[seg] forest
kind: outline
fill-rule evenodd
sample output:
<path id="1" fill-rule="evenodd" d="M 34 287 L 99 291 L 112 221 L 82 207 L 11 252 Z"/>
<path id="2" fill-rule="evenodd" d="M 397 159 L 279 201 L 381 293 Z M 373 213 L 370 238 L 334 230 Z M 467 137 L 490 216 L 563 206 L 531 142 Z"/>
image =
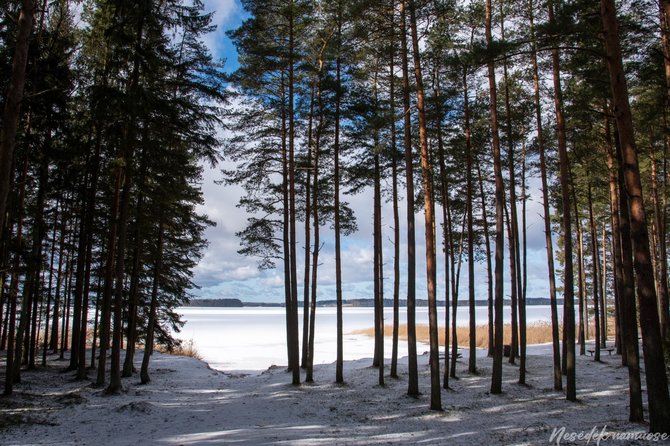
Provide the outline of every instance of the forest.
<path id="1" fill-rule="evenodd" d="M 48 357 L 61 357 L 69 374 L 115 395 L 123 392 L 123 378 L 135 376 L 141 353 L 140 382 L 150 384 L 150 360 L 156 347 L 171 351 L 180 346 L 175 334 L 184 324 L 177 309 L 188 303 L 198 286 L 192 273 L 208 246 L 204 231 L 215 223 L 201 211 L 203 170 L 218 167 L 221 186 L 242 188 L 238 205 L 249 217 L 239 234 L 240 252 L 261 269 L 278 269 L 283 279 L 287 363 L 292 385 L 314 382 L 314 340 L 323 237 L 334 235 L 335 295 L 326 297 L 337 307 L 337 358 L 333 380 L 345 384 L 342 246 L 360 227 L 372 227 L 375 360 L 379 387 L 398 376 L 399 327 L 407 326 L 407 396 L 420 396 L 415 314 L 418 302 L 427 302 L 429 319 L 430 411 L 441 411 L 457 373 L 456 309 L 466 301 L 469 309 L 468 374 L 479 374 L 475 340 L 476 288 L 488 295 L 487 355 L 491 358 L 490 395 L 503 394 L 503 361 L 517 365 L 518 384 L 525 385 L 529 373 L 547 375 L 568 402 L 578 401 L 577 356 L 584 356 L 590 339 L 596 362 L 611 342 L 628 374 L 629 421 L 641 423 L 647 414 L 650 433 L 670 433 L 670 318 L 668 260 L 670 61 L 670 0 L 241 0 L 247 17 L 227 34 L 237 53 L 237 68 L 230 70 L 203 42 L 215 26 L 203 0 L 9 0 L 0 5 L 0 79 L 3 111 L 0 136 L 0 344 L 5 398 L 21 386 L 24 372 L 47 367 Z M 548 289 L 551 308 L 551 370 L 527 370 L 528 208 L 531 201 L 541 203 Z M 359 221 L 346 199 L 359 193 L 371 196 L 373 221 Z M 384 303 L 393 306 L 391 353 L 384 350 Z M 503 305 L 511 305 L 511 335 L 503 336 Z M 425 253 L 425 272 L 417 269 L 417 252 Z M 383 208 L 391 208 L 393 221 L 382 221 Z M 393 257 L 384 259 L 383 246 L 393 245 Z M 438 322 L 438 305 L 445 306 L 446 320 Z M 406 306 L 407 320 L 400 321 L 400 306 Z M 438 264 L 446 278 L 438 283 Z"/>

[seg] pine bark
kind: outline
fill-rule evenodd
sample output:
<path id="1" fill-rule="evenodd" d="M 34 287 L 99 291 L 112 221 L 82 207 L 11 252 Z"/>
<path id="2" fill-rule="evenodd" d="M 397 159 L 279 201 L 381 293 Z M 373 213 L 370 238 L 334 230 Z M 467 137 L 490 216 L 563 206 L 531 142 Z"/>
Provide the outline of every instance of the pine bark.
<path id="1" fill-rule="evenodd" d="M 600 12 L 603 28 L 605 49 L 608 57 L 608 65 L 614 110 L 617 124 L 621 153 L 625 191 L 628 197 L 628 206 L 636 276 L 638 301 L 640 310 L 640 319 L 649 404 L 650 432 L 670 433 L 670 401 L 658 312 L 657 307 L 658 302 L 655 288 L 646 218 L 634 132 L 622 59 L 615 5 L 613 0 L 600 0 Z"/>
<path id="2" fill-rule="evenodd" d="M 566 375 L 566 399 L 570 401 L 576 401 L 575 345 L 574 301 L 573 256 L 571 218 L 569 192 L 570 183 L 569 178 L 569 163 L 567 151 L 565 122 L 563 110 L 562 90 L 560 76 L 560 57 L 558 48 L 554 47 L 551 51 L 552 55 L 552 63 L 554 94 L 554 102 L 557 126 L 558 146 L 562 209 L 562 228 L 564 243 L 565 266 L 564 271 L 564 320 L 563 327 L 564 331 L 565 353 L 564 359 Z M 553 0 L 549 0 L 547 4 L 550 24 L 555 25 Z"/>
<path id="3" fill-rule="evenodd" d="M 621 166 L 617 176 L 614 151 L 612 147 L 608 113 L 606 119 L 607 163 L 609 170 L 609 186 L 612 216 L 612 232 L 614 259 L 616 271 L 615 280 L 618 291 L 619 302 L 618 304 L 622 343 L 622 359 L 623 365 L 627 366 L 629 378 L 629 420 L 636 422 L 643 420 L 643 412 L 639 360 L 639 348 L 637 324 L 637 311 L 635 303 L 635 296 L 627 201 L 622 185 Z"/>
<path id="4" fill-rule="evenodd" d="M 401 49 L 403 80 L 403 102 L 405 167 L 407 195 L 407 244 L 408 248 L 407 267 L 407 314 L 408 346 L 408 396 L 419 396 L 415 316 L 416 277 L 415 254 L 415 228 L 414 205 L 414 189 L 413 166 L 410 108 L 410 96 L 407 35 L 405 0 L 400 0 L 399 6 L 401 21 L 400 31 L 401 35 Z"/>
<path id="5" fill-rule="evenodd" d="M 494 61 L 490 58 L 487 63 L 489 87 L 490 113 L 490 124 L 492 136 L 493 163 L 494 167 L 496 210 L 496 222 L 495 229 L 496 233 L 495 250 L 495 287 L 494 310 L 495 317 L 494 344 L 491 387 L 491 394 L 502 394 L 502 369 L 503 347 L 503 310 L 504 288 L 503 276 L 504 246 L 504 226 L 503 222 L 504 212 L 504 185 L 502 175 L 502 167 L 497 110 L 497 91 Z M 491 0 L 487 0 L 485 21 L 486 27 L 486 38 L 487 46 L 491 47 L 493 42 L 492 33 L 492 21 Z"/>
<path id="6" fill-rule="evenodd" d="M 539 71 L 537 57 L 537 46 L 534 28 L 534 0 L 529 0 L 529 20 L 532 46 L 531 55 L 533 75 L 535 118 L 538 137 L 538 145 L 542 191 L 543 214 L 546 252 L 547 252 L 547 262 L 552 332 L 553 376 L 553 390 L 562 390 L 562 379 L 558 314 L 556 294 L 556 285 L 551 224 L 551 216 L 549 202 L 548 176 L 546 162 L 545 143 L 542 120 L 542 112 L 540 98 Z"/>
<path id="7" fill-rule="evenodd" d="M 429 321 L 431 388 L 431 398 L 430 409 L 435 410 L 442 410 L 439 365 L 439 353 L 436 293 L 436 262 L 434 225 L 435 219 L 431 178 L 432 174 L 432 167 L 429 161 L 427 128 L 426 119 L 424 90 L 421 65 L 416 15 L 416 6 L 414 0 L 409 0 L 410 22 L 413 46 L 413 53 L 419 123 L 419 132 L 420 150 L 424 203 L 426 254 L 426 265 Z"/>

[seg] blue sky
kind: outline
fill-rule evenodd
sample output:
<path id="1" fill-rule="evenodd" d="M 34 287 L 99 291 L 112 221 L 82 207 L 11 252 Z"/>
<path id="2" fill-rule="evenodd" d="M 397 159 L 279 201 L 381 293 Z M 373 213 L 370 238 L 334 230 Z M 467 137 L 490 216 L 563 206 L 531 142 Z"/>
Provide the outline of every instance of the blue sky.
<path id="1" fill-rule="evenodd" d="M 238 298 L 245 301 L 266 302 L 283 302 L 283 269 L 258 271 L 255 259 L 238 255 L 239 241 L 234 234 L 244 228 L 248 215 L 236 207 L 242 192 L 240 188 L 213 184 L 220 176 L 218 169 L 206 169 L 203 184 L 205 203 L 200 209 L 216 222 L 217 226 L 207 230 L 206 236 L 210 243 L 200 264 L 196 267 L 194 281 L 200 288 L 192 293 L 198 298 Z M 343 298 L 371 298 L 373 294 L 372 273 L 372 192 L 369 190 L 355 196 L 344 197 L 357 215 L 359 232 L 343 239 Z M 547 274 L 539 180 L 529 179 L 531 199 L 528 204 L 528 297 L 547 297 Z M 226 70 L 234 70 L 237 66 L 235 48 L 225 34 L 227 30 L 236 28 L 248 15 L 237 0 L 205 0 L 206 10 L 215 11 L 214 20 L 218 27 L 217 31 L 207 36 L 205 42 L 215 57 L 226 59 Z M 320 256 L 321 264 L 319 271 L 319 300 L 335 299 L 334 234 L 327 226 L 321 230 L 321 238 L 324 243 Z M 390 202 L 383 204 L 385 289 L 385 297 L 392 297 L 393 233 L 393 219 Z M 417 298 L 426 298 L 423 212 L 415 216 L 417 227 Z M 401 271 L 400 298 L 406 295 L 406 272 L 405 213 L 401 212 Z M 487 297 L 487 276 L 484 264 L 478 264 L 475 271 L 476 295 L 479 300 Z M 438 299 L 444 299 L 444 260 L 438 257 Z M 467 267 L 464 263 L 461 274 L 460 300 L 467 298 Z M 303 241 L 298 239 L 299 287 L 302 287 Z M 507 268 L 509 262 L 506 251 L 505 264 Z M 399 208 L 404 209 L 404 201 Z M 506 296 L 509 289 L 506 285 Z"/>

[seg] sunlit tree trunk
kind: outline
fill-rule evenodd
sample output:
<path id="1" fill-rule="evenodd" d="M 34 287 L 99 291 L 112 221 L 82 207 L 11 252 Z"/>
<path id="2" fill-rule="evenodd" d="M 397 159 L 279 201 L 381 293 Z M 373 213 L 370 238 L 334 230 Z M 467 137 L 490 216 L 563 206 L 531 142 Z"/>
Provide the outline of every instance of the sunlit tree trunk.
<path id="1" fill-rule="evenodd" d="M 401 21 L 400 31 L 401 37 L 401 49 L 403 80 L 403 105 L 404 127 L 404 146 L 406 175 L 407 239 L 408 254 L 407 261 L 407 309 L 408 353 L 408 396 L 419 396 L 415 317 L 416 276 L 415 255 L 415 228 L 414 205 L 414 188 L 410 107 L 410 93 L 408 59 L 407 30 L 406 21 L 405 0 L 399 0 L 399 6 Z"/>
<path id="2" fill-rule="evenodd" d="M 647 221 L 644 205 L 633 125 L 626 82 L 622 60 L 615 6 L 613 0 L 600 0 L 605 49 L 608 57 L 608 65 L 613 102 L 621 150 L 621 156 L 625 189 L 628 199 L 630 226 L 634 254 L 638 301 L 640 310 L 640 319 L 649 404 L 650 431 L 670 433 L 670 401 L 657 306 L 657 302 L 647 228 Z"/>
<path id="3" fill-rule="evenodd" d="M 432 173 L 432 167 L 429 161 L 427 128 L 425 112 L 425 103 L 416 15 L 414 0 L 409 0 L 410 24 L 411 28 L 414 65 L 419 123 L 419 136 L 424 199 L 425 233 L 426 247 L 426 264 L 429 322 L 431 386 L 431 398 L 430 409 L 435 410 L 442 410 L 439 364 L 439 354 L 436 291 L 436 263 L 434 225 L 435 220 L 431 179 Z"/>
<path id="4" fill-rule="evenodd" d="M 495 295 L 494 304 L 495 321 L 493 363 L 492 367 L 491 394 L 500 394 L 502 390 L 503 328 L 503 309 L 504 287 L 503 281 L 504 241 L 504 226 L 503 222 L 504 210 L 504 185 L 502 175 L 502 167 L 498 124 L 497 105 L 497 91 L 494 61 L 490 58 L 487 63 L 489 87 L 490 115 L 490 122 L 492 137 L 493 163 L 494 167 L 496 205 L 496 222 L 495 229 L 496 233 L 495 252 Z M 492 21 L 491 0 L 486 0 L 486 18 L 485 16 L 487 46 L 491 47 L 493 42 L 492 33 Z"/>

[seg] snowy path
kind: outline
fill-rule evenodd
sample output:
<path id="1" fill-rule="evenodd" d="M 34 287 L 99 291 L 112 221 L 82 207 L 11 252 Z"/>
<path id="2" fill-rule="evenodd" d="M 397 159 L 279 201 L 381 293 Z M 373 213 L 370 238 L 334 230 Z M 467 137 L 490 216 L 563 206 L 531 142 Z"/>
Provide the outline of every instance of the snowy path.
<path id="1" fill-rule="evenodd" d="M 205 363 L 189 358 L 157 354 L 152 361 L 152 383 L 142 387 L 136 377 L 124 379 L 124 394 L 110 397 L 85 382 L 76 382 L 69 373 L 60 373 L 55 365 L 49 369 L 23 373 L 24 380 L 13 397 L 1 399 L 0 445 L 133 445 L 292 444 L 349 444 L 356 445 L 379 444 L 547 444 L 554 428 L 566 427 L 566 432 L 601 430 L 605 425 L 608 432 L 646 431 L 647 425 L 627 422 L 627 371 L 620 366 L 620 357 L 604 355 L 602 363 L 594 363 L 590 357 L 578 357 L 578 403 L 570 403 L 551 388 L 551 357 L 544 354 L 546 346 L 531 347 L 528 363 L 528 387 L 516 384 L 518 367 L 504 362 L 504 394 L 496 396 L 490 395 L 490 358 L 478 358 L 481 376 L 467 375 L 467 353 L 459 362 L 459 380 L 451 380 L 453 390 L 442 392 L 444 412 L 428 411 L 429 378 L 426 354 L 420 357 L 420 388 L 426 394 L 417 399 L 406 397 L 406 367 L 401 364 L 399 381 L 387 378 L 387 387 L 377 387 L 377 370 L 370 367 L 370 359 L 347 362 L 345 368 L 346 386 L 333 385 L 334 365 L 315 367 L 315 383 L 294 387 L 288 384 L 290 377 L 282 368 L 273 368 L 259 375 L 243 376 L 212 370 Z M 20 419 L 31 423 L 5 426 Z M 46 386 L 47 382 L 59 382 L 57 387 Z"/>

